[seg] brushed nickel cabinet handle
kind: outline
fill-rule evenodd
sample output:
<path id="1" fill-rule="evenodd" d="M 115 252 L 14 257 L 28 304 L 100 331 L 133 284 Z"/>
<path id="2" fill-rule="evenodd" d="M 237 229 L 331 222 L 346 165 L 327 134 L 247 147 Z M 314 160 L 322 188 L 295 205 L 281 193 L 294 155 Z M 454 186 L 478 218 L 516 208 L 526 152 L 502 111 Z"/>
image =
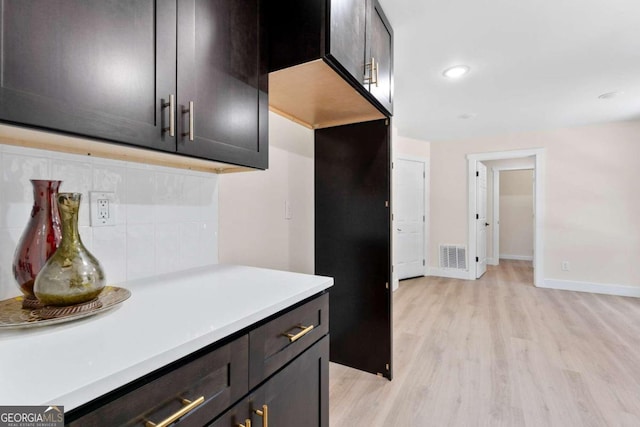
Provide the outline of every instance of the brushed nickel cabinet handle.
<path id="1" fill-rule="evenodd" d="M 374 62 L 375 80 L 373 83 L 374 83 L 376 87 L 378 87 L 379 75 L 379 61 L 376 63 L 374 59 L 372 57 L 373 64 Z"/>
<path id="2" fill-rule="evenodd" d="M 262 405 L 262 410 L 254 410 L 255 413 L 260 416 L 263 417 L 263 427 L 268 427 L 268 407 L 265 403 L 265 405 Z"/>
<path id="3" fill-rule="evenodd" d="M 157 424 L 151 421 L 145 421 L 145 427 L 166 427 L 193 410 L 204 402 L 205 398 L 202 396 L 195 400 L 191 401 L 186 399 L 181 399 L 181 403 L 185 406 L 164 420 Z"/>
<path id="4" fill-rule="evenodd" d="M 182 136 L 188 136 L 190 141 L 194 141 L 194 103 L 193 101 L 189 101 L 189 107 L 190 108 L 186 109 L 183 108 L 182 112 L 183 114 L 188 113 L 189 115 L 189 131 L 187 132 L 182 133 Z"/>
<path id="5" fill-rule="evenodd" d="M 168 132 L 171 137 L 175 136 L 175 108 L 174 95 L 170 94 L 169 98 L 169 102 L 162 103 L 162 109 L 169 107 L 169 127 L 163 128 L 162 131 L 164 132 Z"/>
<path id="6" fill-rule="evenodd" d="M 315 325 L 305 326 L 300 325 L 296 327 L 302 329 L 300 332 L 294 335 L 294 334 L 287 333 L 283 334 L 284 336 L 288 337 L 290 342 L 292 343 L 296 341 L 305 335 L 313 330 L 314 326 Z"/>
<path id="7" fill-rule="evenodd" d="M 373 56 L 370 63 L 365 64 L 365 76 L 364 81 L 370 85 L 374 84 L 377 88 L 378 84 L 378 68 L 379 64 L 376 64 L 375 58 Z M 368 69 L 368 78 L 366 72 Z"/>

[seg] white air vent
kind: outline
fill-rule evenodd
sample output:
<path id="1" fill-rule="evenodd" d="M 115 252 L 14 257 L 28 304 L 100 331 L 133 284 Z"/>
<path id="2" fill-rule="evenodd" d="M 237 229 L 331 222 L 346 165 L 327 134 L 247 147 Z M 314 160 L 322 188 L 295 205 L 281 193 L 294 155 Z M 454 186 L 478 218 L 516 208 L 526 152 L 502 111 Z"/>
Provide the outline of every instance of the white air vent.
<path id="1" fill-rule="evenodd" d="M 466 253 L 466 246 L 460 245 L 440 245 L 440 268 L 467 270 Z"/>

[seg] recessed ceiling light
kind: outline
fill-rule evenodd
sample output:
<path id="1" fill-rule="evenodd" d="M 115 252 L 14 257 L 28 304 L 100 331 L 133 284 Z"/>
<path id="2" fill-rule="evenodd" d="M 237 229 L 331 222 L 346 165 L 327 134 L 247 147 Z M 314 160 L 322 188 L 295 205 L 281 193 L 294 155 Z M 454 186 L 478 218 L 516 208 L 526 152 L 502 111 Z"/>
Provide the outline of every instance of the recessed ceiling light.
<path id="1" fill-rule="evenodd" d="M 605 93 L 598 96 L 599 99 L 611 99 L 619 96 L 623 94 L 625 92 L 615 91 L 613 92 Z"/>
<path id="2" fill-rule="evenodd" d="M 470 67 L 465 65 L 455 65 L 457 66 L 450 67 L 446 69 L 443 71 L 443 75 L 448 78 L 455 79 L 459 78 L 465 75 L 470 71 Z"/>
<path id="3" fill-rule="evenodd" d="M 476 117 L 478 115 L 474 113 L 465 113 L 458 116 L 459 119 L 471 119 Z"/>

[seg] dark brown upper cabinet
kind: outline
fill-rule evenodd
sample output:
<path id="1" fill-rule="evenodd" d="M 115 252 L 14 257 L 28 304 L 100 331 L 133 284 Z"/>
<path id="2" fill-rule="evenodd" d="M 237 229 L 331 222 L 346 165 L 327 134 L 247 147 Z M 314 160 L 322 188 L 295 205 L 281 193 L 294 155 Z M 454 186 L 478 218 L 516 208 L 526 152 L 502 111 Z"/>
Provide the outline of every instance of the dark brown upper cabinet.
<path id="1" fill-rule="evenodd" d="M 264 169 L 268 163 L 268 79 L 266 63 L 266 45 L 262 45 L 264 27 L 260 18 L 260 0 L 81 0 L 2 0 L 0 22 L 0 62 L 2 73 L 0 84 L 0 121 L 180 154 L 228 163 Z"/>
<path id="2" fill-rule="evenodd" d="M 319 59 L 322 59 L 387 116 L 393 113 L 393 31 L 377 0 L 282 0 L 269 3 L 268 14 L 269 42 L 269 71 L 277 71 Z"/>

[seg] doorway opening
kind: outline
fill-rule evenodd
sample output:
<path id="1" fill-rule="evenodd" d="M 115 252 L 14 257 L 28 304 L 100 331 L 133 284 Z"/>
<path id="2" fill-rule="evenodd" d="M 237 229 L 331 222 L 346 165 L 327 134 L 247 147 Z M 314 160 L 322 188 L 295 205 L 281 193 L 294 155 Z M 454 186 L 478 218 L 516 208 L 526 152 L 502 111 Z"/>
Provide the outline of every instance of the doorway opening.
<path id="1" fill-rule="evenodd" d="M 530 149 L 509 151 L 472 154 L 467 154 L 468 166 L 468 238 L 469 264 L 468 279 L 474 280 L 481 276 L 488 260 L 486 248 L 488 243 L 482 240 L 487 238 L 487 230 L 491 225 L 486 218 L 486 199 L 483 195 L 481 172 L 486 163 L 510 159 L 514 162 L 525 161 L 528 157 L 533 163 L 534 174 L 533 205 L 533 253 L 534 285 L 539 286 L 543 284 L 543 247 L 544 243 L 543 228 L 544 198 L 544 149 Z M 489 234 L 495 246 L 496 237 L 493 232 Z M 484 183 L 486 191 L 486 174 Z M 484 214 L 484 218 L 480 217 Z"/>

